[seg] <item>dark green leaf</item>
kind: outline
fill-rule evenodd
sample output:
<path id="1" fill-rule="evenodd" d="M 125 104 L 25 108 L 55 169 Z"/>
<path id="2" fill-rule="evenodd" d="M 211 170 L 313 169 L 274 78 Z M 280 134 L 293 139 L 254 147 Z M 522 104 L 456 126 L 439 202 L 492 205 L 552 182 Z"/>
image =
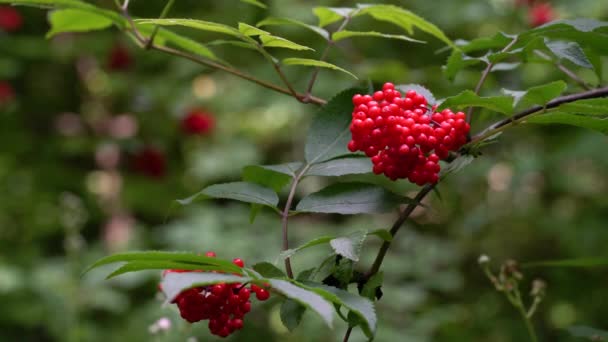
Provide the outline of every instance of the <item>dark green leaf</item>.
<path id="1" fill-rule="evenodd" d="M 271 35 L 260 35 L 260 39 L 264 47 L 270 47 L 283 48 L 295 50 L 310 50 L 315 51 L 310 47 L 298 44 L 287 39 Z"/>
<path id="2" fill-rule="evenodd" d="M 500 32 L 491 37 L 483 37 L 475 39 L 471 41 L 461 41 L 455 42 L 460 48 L 463 52 L 468 53 L 477 51 L 493 49 L 496 50 L 500 50 L 512 41 L 513 37 L 505 34 Z"/>
<path id="3" fill-rule="evenodd" d="M 161 287 L 167 298 L 167 302 L 171 302 L 175 297 L 184 290 L 195 287 L 205 286 L 220 283 L 244 283 L 250 281 L 251 278 L 234 275 L 208 272 L 194 272 L 176 273 L 172 272 L 164 276 L 161 282 Z"/>
<path id="4" fill-rule="evenodd" d="M 389 242 L 392 241 L 393 237 L 389 231 L 385 229 L 378 229 L 374 231 L 368 233 L 368 235 L 374 235 L 385 241 Z"/>
<path id="5" fill-rule="evenodd" d="M 288 65 L 308 66 L 326 68 L 334 70 L 340 71 L 347 74 L 356 79 L 358 78 L 355 75 L 348 71 L 342 68 L 330 63 L 323 61 L 311 59 L 301 58 L 287 58 L 282 61 L 282 65 Z"/>
<path id="6" fill-rule="evenodd" d="M 377 289 L 382 286 L 383 282 L 383 272 L 378 272 L 368 279 L 363 288 L 361 292 L 361 295 L 373 301 L 376 299 Z"/>
<path id="7" fill-rule="evenodd" d="M 446 108 L 450 108 L 453 110 L 461 110 L 468 107 L 481 107 L 489 109 L 489 110 L 505 114 L 511 114 L 513 109 L 513 97 L 507 96 L 481 97 L 470 90 L 466 90 L 457 95 L 446 98 L 441 104 L 437 110 L 441 110 Z"/>
<path id="8" fill-rule="evenodd" d="M 224 271 L 222 267 L 214 265 L 207 265 L 187 263 L 183 262 L 167 261 L 145 260 L 147 261 L 134 261 L 126 263 L 106 277 L 106 280 L 122 274 L 145 270 L 160 270 L 171 269 L 187 270 Z"/>
<path id="9" fill-rule="evenodd" d="M 372 169 L 372 164 L 369 158 L 361 157 L 349 157 L 334 159 L 321 163 L 313 165 L 305 174 L 305 176 L 339 176 L 355 174 L 360 174 L 371 173 Z"/>
<path id="10" fill-rule="evenodd" d="M 437 102 L 434 96 L 430 90 L 423 86 L 418 84 L 402 84 L 400 85 L 396 85 L 395 88 L 405 94 L 410 90 L 414 90 L 415 91 L 419 94 L 423 95 L 426 99 L 429 105 L 433 105 Z"/>
<path id="11" fill-rule="evenodd" d="M 608 118 L 600 118 L 583 115 L 573 114 L 556 111 L 554 111 L 547 113 L 533 116 L 526 120 L 527 123 L 544 124 L 564 124 L 598 131 L 604 134 L 608 134 Z"/>
<path id="12" fill-rule="evenodd" d="M 306 307 L 291 299 L 286 299 L 282 304 L 280 310 L 280 316 L 281 320 L 284 325 L 289 331 L 293 331 L 299 324 L 306 309 Z"/>
<path id="13" fill-rule="evenodd" d="M 253 264 L 253 269 L 258 272 L 261 276 L 268 278 L 286 278 L 286 275 L 283 273 L 284 272 L 272 264 L 268 262 L 261 262 L 254 265 Z"/>
<path id="14" fill-rule="evenodd" d="M 362 31 L 354 31 L 342 30 L 332 34 L 332 40 L 337 41 L 349 38 L 356 37 L 368 37 L 383 38 L 394 39 L 412 42 L 421 43 L 426 43 L 423 41 L 414 39 L 410 37 L 403 35 L 386 34 L 378 32 L 372 31 L 360 32 Z"/>
<path id="15" fill-rule="evenodd" d="M 293 177 L 283 172 L 278 172 L 265 166 L 257 165 L 251 165 L 243 168 L 242 175 L 242 179 L 247 182 L 254 183 L 258 184 L 265 187 L 273 189 L 276 192 L 280 191 L 281 189 L 289 183 L 292 178 Z"/>
<path id="16" fill-rule="evenodd" d="M 411 199 L 397 195 L 379 186 L 365 183 L 338 183 L 329 186 L 318 192 L 309 195 L 303 198 L 297 205 L 296 210 L 304 212 L 327 213 L 350 214 L 369 213 L 386 212 L 395 209 L 401 203 L 412 203 Z"/>
<path id="17" fill-rule="evenodd" d="M 540 261 L 524 263 L 522 267 L 599 267 L 608 266 L 608 258 L 596 257 L 598 258 L 584 258 L 570 259 L 556 260 Z"/>
<path id="18" fill-rule="evenodd" d="M 440 178 L 443 178 L 450 174 L 458 172 L 471 163 L 475 158 L 474 156 L 466 154 L 467 155 L 462 155 L 457 158 L 446 166 L 441 169 L 440 174 Z"/>
<path id="19" fill-rule="evenodd" d="M 350 138 L 349 126 L 352 118 L 351 114 L 353 109 L 352 98 L 356 93 L 365 93 L 365 89 L 351 88 L 340 93 L 330 100 L 316 115 L 308 132 L 305 148 L 305 156 L 306 160 L 309 164 L 313 164 L 325 161 L 343 155 L 350 153 L 346 147 Z"/>
<path id="20" fill-rule="evenodd" d="M 297 286 L 290 282 L 285 280 L 273 279 L 268 279 L 268 282 L 273 289 L 281 293 L 287 297 L 312 310 L 318 313 L 329 327 L 332 327 L 333 323 L 333 309 L 330 303 L 316 292 L 304 287 Z"/>
<path id="21" fill-rule="evenodd" d="M 529 107 L 533 105 L 538 105 L 543 106 L 553 99 L 557 97 L 563 93 L 567 87 L 567 84 L 563 81 L 556 81 L 550 83 L 530 88 L 521 96 L 518 95 L 515 99 L 515 108 L 525 108 Z"/>
<path id="22" fill-rule="evenodd" d="M 322 244 L 328 243 L 335 237 L 331 236 L 322 236 L 309 241 L 306 243 L 296 248 L 286 250 L 281 252 L 280 257 L 283 259 L 289 258 L 298 252 L 304 249 Z"/>
<path id="23" fill-rule="evenodd" d="M 598 98 L 594 99 L 590 99 L 580 100 L 573 102 L 567 103 L 559 106 L 558 109 L 561 112 L 565 112 L 575 114 L 601 116 L 603 117 L 608 116 L 608 98 Z"/>
<path id="24" fill-rule="evenodd" d="M 322 37 L 326 40 L 329 40 L 329 33 L 324 29 L 316 26 L 310 25 L 294 19 L 273 17 L 269 17 L 259 22 L 255 25 L 259 27 L 265 26 L 282 25 L 290 25 L 302 27 L 314 32 Z"/>
<path id="25" fill-rule="evenodd" d="M 365 240 L 367 236 L 367 231 L 358 231 L 346 236 L 333 239 L 329 242 L 335 253 L 353 261 L 357 262 L 359 260 L 361 249 Z"/>
<path id="26" fill-rule="evenodd" d="M 186 199 L 181 200 L 177 200 L 179 204 L 186 205 L 191 203 L 198 198 L 220 198 L 237 200 L 243 202 L 261 204 L 275 208 L 278 204 L 279 200 L 278 195 L 271 189 L 253 183 L 243 182 L 234 182 L 230 183 L 216 184 L 208 187 L 196 194 Z"/>
<path id="27" fill-rule="evenodd" d="M 458 50 L 453 50 L 445 65 L 443 69 L 445 76 L 451 81 L 453 81 L 458 72 L 465 68 L 482 63 L 484 61 L 481 59 L 467 56 L 462 52 Z"/>
<path id="28" fill-rule="evenodd" d="M 315 272 L 316 270 L 316 268 L 311 268 L 301 272 L 297 275 L 296 280 L 300 282 L 305 281 L 312 280 L 311 278 Z"/>
<path id="29" fill-rule="evenodd" d="M 251 204 L 250 208 L 249 223 L 252 224 L 255 222 L 255 219 L 259 213 L 262 207 L 262 205 L 258 204 Z"/>
<path id="30" fill-rule="evenodd" d="M 585 338 L 591 341 L 603 341 L 608 340 L 608 331 L 602 330 L 597 329 L 586 326 L 571 326 L 566 329 L 572 336 L 577 337 Z"/>
<path id="31" fill-rule="evenodd" d="M 593 66 L 578 43 L 574 42 L 554 41 L 547 41 L 546 45 L 551 51 L 554 54 L 559 58 L 566 59 L 579 66 L 586 68 L 593 68 Z"/>
<path id="32" fill-rule="evenodd" d="M 288 175 L 292 177 L 296 177 L 296 172 L 302 168 L 303 164 L 304 163 L 298 162 L 293 162 L 289 163 L 273 165 L 261 165 L 260 167 L 280 173 Z"/>
<path id="33" fill-rule="evenodd" d="M 70 32 L 85 32 L 104 29 L 110 27 L 113 23 L 113 21 L 107 17 L 97 13 L 78 9 L 62 9 L 50 13 L 49 18 L 51 29 L 47 34 L 47 38 L 51 37 L 59 33 Z"/>

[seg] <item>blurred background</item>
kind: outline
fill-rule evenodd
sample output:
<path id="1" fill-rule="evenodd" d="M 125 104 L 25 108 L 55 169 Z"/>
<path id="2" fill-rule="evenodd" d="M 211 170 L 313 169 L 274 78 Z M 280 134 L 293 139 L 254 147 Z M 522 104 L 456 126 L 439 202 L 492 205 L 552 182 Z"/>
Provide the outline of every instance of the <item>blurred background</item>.
<path id="1" fill-rule="evenodd" d="M 186 325 L 174 306 L 163 307 L 157 288 L 160 272 L 139 272 L 104 281 L 108 268 L 79 276 L 84 267 L 96 259 L 114 252 L 145 249 L 213 251 L 226 260 L 241 256 L 249 265 L 264 260 L 275 261 L 280 251 L 280 225 L 277 215 L 264 209 L 253 224 L 249 223 L 249 207 L 238 203 L 206 201 L 180 208 L 174 200 L 187 197 L 212 183 L 238 180 L 243 166 L 287 162 L 302 159 L 305 130 L 316 108 L 218 71 L 155 52 L 140 50 L 116 29 L 86 34 L 62 34 L 48 40 L 44 38 L 48 27 L 46 11 L 30 7 L 0 8 L 0 111 L 0 341 L 214 341 L 205 324 Z M 440 195 L 427 198 L 431 209 L 417 210 L 393 244 L 383 268 L 385 272 L 384 296 L 378 304 L 379 324 L 377 341 L 527 341 L 523 322 L 501 293 L 496 292 L 477 264 L 480 253 L 490 255 L 494 270 L 508 258 L 525 261 L 591 256 L 608 257 L 608 177 L 608 139 L 601 134 L 570 127 L 551 126 L 512 128 L 471 165 L 439 186 Z M 429 41 L 428 45 L 364 38 L 346 41 L 331 51 L 329 61 L 354 72 L 362 81 L 355 83 L 348 75 L 322 70 L 314 92 L 325 99 L 350 86 L 384 82 L 424 84 L 440 99 L 474 87 L 481 69 L 463 70 L 451 84 L 440 69 L 448 55 L 439 41 L 418 32 L 415 38 Z M 538 24 L 539 15 L 549 19 L 585 17 L 608 20 L 607 0 L 550 1 L 548 7 L 532 18 L 529 1 L 503 0 L 405 0 L 386 1 L 409 9 L 439 26 L 451 39 L 470 39 L 502 31 L 514 34 Z M 603 269 L 525 269 L 522 291 L 527 294 L 534 277 L 547 282 L 547 295 L 534 319 L 541 341 L 577 341 L 564 329 L 574 324 L 608 329 L 608 273 Z M 352 1 L 267 0 L 267 11 L 235 0 L 216 1 L 178 0 L 169 17 L 191 17 L 228 24 L 255 23 L 272 14 L 315 23 L 312 6 L 354 6 Z M 280 323 L 277 298 L 254 305 L 242 331 L 229 338 L 235 341 L 340 341 L 346 327 L 340 323 L 332 332 L 313 313 L 306 313 L 302 324 L 291 334 Z M 321 235 L 342 235 L 361 229 L 388 228 L 395 216 L 391 214 L 355 217 L 303 215 L 291 220 L 293 246 Z M 492 73 L 482 93 L 496 93 L 501 88 L 520 89 L 564 78 L 548 64 L 525 64 L 516 70 Z M 229 45 L 210 46 L 221 58 L 258 77 L 280 83 L 271 67 L 253 52 Z M 270 31 L 320 51 L 325 44 L 319 37 L 303 29 L 271 27 Z M 331 252 L 328 247 L 314 247 L 294 257 L 294 268 L 299 271 L 317 264 Z M 133 1 L 130 12 L 136 17 L 158 17 L 164 0 Z M 394 27 L 358 17 L 349 29 L 401 33 Z M 311 69 L 294 67 L 286 72 L 298 89 L 305 89 Z M 417 189 L 406 181 L 392 182 L 376 176 L 363 176 L 404 194 Z M 378 239 L 369 238 L 358 268 L 367 269 L 378 249 Z M 309 178 L 302 183 L 298 197 L 321 188 L 333 179 Z M 205 43 L 222 37 L 189 30 L 177 30 Z M 499 118 L 482 112 L 472 130 Z M 593 73 L 581 69 L 580 76 L 592 84 L 600 82 Z M 90 1 L 112 9 L 113 1 Z M 363 335 L 356 331 L 350 341 L 363 341 Z M 301 58 L 319 58 L 315 53 L 302 53 Z M 571 84 L 569 91 L 581 90 Z"/>

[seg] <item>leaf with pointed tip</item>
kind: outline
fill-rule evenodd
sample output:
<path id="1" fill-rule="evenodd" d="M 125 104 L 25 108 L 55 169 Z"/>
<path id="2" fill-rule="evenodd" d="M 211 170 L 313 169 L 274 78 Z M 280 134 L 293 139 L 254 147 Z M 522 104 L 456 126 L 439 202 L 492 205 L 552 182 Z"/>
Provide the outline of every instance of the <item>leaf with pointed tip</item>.
<path id="1" fill-rule="evenodd" d="M 586 115 L 590 115 L 604 117 L 608 116 L 608 98 L 596 98 L 594 99 L 590 99 L 580 100 L 560 105 L 558 108 L 560 112 L 566 112 L 574 114 Z"/>
<path id="2" fill-rule="evenodd" d="M 358 79 L 357 76 L 346 70 L 333 64 L 323 61 L 311 59 L 301 58 L 287 58 L 282 61 L 282 65 L 294 65 L 305 66 L 320 67 L 340 71 L 347 74 L 356 79 Z"/>
<path id="3" fill-rule="evenodd" d="M 331 236 L 322 236 L 309 241 L 306 243 L 296 248 L 286 250 L 281 252 L 280 256 L 283 260 L 284 259 L 288 258 L 294 255 L 298 252 L 305 249 L 322 244 L 325 244 L 330 242 L 335 237 Z"/>
<path id="4" fill-rule="evenodd" d="M 302 45 L 296 43 L 281 37 L 270 35 L 260 35 L 260 39 L 264 47 L 270 47 L 283 48 L 301 51 L 302 50 L 308 50 L 315 51 L 312 48 Z"/>
<path id="5" fill-rule="evenodd" d="M 287 297 L 312 310 L 319 314 L 324 321 L 329 327 L 333 327 L 333 309 L 331 305 L 324 297 L 313 291 L 304 287 L 298 286 L 289 281 L 276 279 L 268 279 L 268 282 L 273 289 L 281 293 Z"/>
<path id="6" fill-rule="evenodd" d="M 333 239 L 329 242 L 335 253 L 355 262 L 359 261 L 360 252 L 367 235 L 367 231 L 358 231 L 346 236 Z"/>
<path id="7" fill-rule="evenodd" d="M 255 36 L 266 35 L 270 35 L 270 33 L 266 31 L 260 29 L 254 26 L 244 23 L 243 24 L 242 22 L 238 24 L 238 30 L 243 34 L 247 36 Z"/>
<path id="8" fill-rule="evenodd" d="M 423 86 L 418 84 L 401 84 L 399 85 L 395 85 L 395 88 L 405 94 L 410 90 L 414 90 L 415 91 L 419 94 L 423 95 L 426 99 L 429 105 L 433 105 L 437 102 L 434 96 L 430 90 Z"/>
<path id="9" fill-rule="evenodd" d="M 286 25 L 297 26 L 305 28 L 319 35 L 325 39 L 325 40 L 329 40 L 329 33 L 325 29 L 312 25 L 307 24 L 303 22 L 293 19 L 287 18 L 269 17 L 257 23 L 256 26 L 260 27 L 267 26 Z"/>
<path id="10" fill-rule="evenodd" d="M 600 118 L 591 116 L 567 113 L 558 111 L 553 111 L 540 115 L 536 115 L 526 119 L 526 123 L 543 124 L 561 124 L 574 126 L 597 131 L 608 135 L 608 118 Z"/>
<path id="11" fill-rule="evenodd" d="M 206 45 L 208 46 L 212 46 L 219 45 L 217 46 L 225 45 L 229 45 L 248 49 L 257 51 L 257 48 L 252 44 L 247 42 L 236 40 L 212 40 L 214 41 L 207 42 Z"/>
<path id="12" fill-rule="evenodd" d="M 49 20 L 51 28 L 45 37 L 49 38 L 57 34 L 67 32 L 85 32 L 104 29 L 112 26 L 113 21 L 107 17 L 97 13 L 78 9 L 63 9 L 54 11 L 49 14 Z"/>
<path id="13" fill-rule="evenodd" d="M 356 31 L 342 30 L 332 34 L 332 40 L 337 41 L 349 38 L 356 37 L 370 37 L 381 38 L 394 39 L 412 42 L 421 43 L 426 43 L 425 41 L 417 40 L 410 37 L 404 35 L 386 34 L 378 32 L 372 31 L 368 31 L 364 32 L 360 31 Z"/>
<path id="14" fill-rule="evenodd" d="M 261 8 L 265 9 L 268 7 L 265 4 L 260 1 L 256 0 L 240 0 L 241 2 L 253 5 Z"/>
<path id="15" fill-rule="evenodd" d="M 450 56 L 447 61 L 446 65 L 443 67 L 443 71 L 446 77 L 451 81 L 453 81 L 457 74 L 463 69 L 467 67 L 476 65 L 480 64 L 484 61 L 479 58 L 467 56 L 460 50 L 453 50 Z"/>
<path id="16" fill-rule="evenodd" d="M 187 27 L 199 30 L 210 32 L 221 33 L 240 38 L 243 36 L 240 31 L 230 26 L 218 23 L 200 20 L 190 19 L 136 19 L 135 23 L 142 25 L 149 25 L 172 26 L 178 26 Z"/>
<path id="17" fill-rule="evenodd" d="M 489 110 L 505 114 L 511 114 L 513 110 L 513 98 L 510 96 L 504 96 L 482 97 L 470 90 L 466 90 L 457 95 L 447 98 L 442 102 L 437 110 L 439 111 L 446 108 L 450 108 L 453 110 L 461 110 L 468 107 L 480 107 L 489 109 Z"/>
<path id="18" fill-rule="evenodd" d="M 348 157 L 342 158 L 334 159 L 311 166 L 304 176 L 339 176 L 357 174 L 364 174 L 372 172 L 372 164 L 369 158 L 363 157 Z"/>
<path id="19" fill-rule="evenodd" d="M 301 321 L 303 315 L 306 310 L 306 307 L 291 299 L 286 299 L 282 304 L 280 308 L 280 317 L 283 324 L 289 331 L 293 331 L 297 327 Z"/>
<path id="20" fill-rule="evenodd" d="M 479 38 L 469 41 L 461 41 L 457 43 L 457 44 L 464 53 L 468 53 L 483 50 L 500 50 L 503 48 L 513 40 L 513 36 L 510 36 L 501 32 L 500 32 L 491 37 L 483 37 Z"/>
<path id="21" fill-rule="evenodd" d="M 319 163 L 342 155 L 346 155 L 350 153 L 347 148 L 348 141 L 350 140 L 350 133 L 349 128 L 352 117 L 351 113 L 353 108 L 352 97 L 358 93 L 365 93 L 365 89 L 359 88 L 352 88 L 343 91 L 330 100 L 327 104 L 322 107 L 316 115 L 308 131 L 305 148 L 305 159 L 310 164 Z"/>
<path id="22" fill-rule="evenodd" d="M 525 108 L 529 107 L 533 105 L 545 106 L 548 102 L 562 94 L 567 88 L 567 84 L 563 81 L 559 81 L 552 82 L 542 85 L 533 87 L 526 90 L 524 95 L 520 97 L 518 101 L 516 101 L 515 106 L 517 108 Z"/>
<path id="23" fill-rule="evenodd" d="M 271 189 L 253 183 L 243 182 L 233 182 L 231 183 L 216 184 L 207 187 L 198 193 L 188 198 L 181 200 L 177 200 L 177 202 L 183 205 L 188 205 L 198 198 L 216 198 L 231 199 L 249 203 L 254 203 L 268 206 L 274 208 L 278 205 L 279 199 L 277 194 Z"/>
<path id="24" fill-rule="evenodd" d="M 325 7 L 314 7 L 313 12 L 319 20 L 318 26 L 323 27 L 335 22 L 343 19 L 352 14 L 356 9 L 354 8 L 347 8 Z"/>
<path id="25" fill-rule="evenodd" d="M 259 184 L 260 185 L 272 189 L 276 192 L 278 192 L 282 189 L 289 183 L 293 176 L 289 175 L 284 172 L 279 172 L 265 166 L 261 165 L 251 165 L 243 168 L 242 175 L 242 179 L 247 182 Z"/>
<path id="26" fill-rule="evenodd" d="M 219 283 L 244 283 L 253 280 L 248 277 L 226 274 L 206 272 L 193 272 L 177 273 L 173 272 L 165 275 L 161 282 L 161 287 L 167 298 L 167 302 L 171 302 L 183 291 L 191 288 L 211 285 Z"/>
<path id="27" fill-rule="evenodd" d="M 413 203 L 413 200 L 406 197 L 402 197 L 379 186 L 371 184 L 354 182 L 352 183 L 341 183 L 333 184 L 317 192 L 304 197 L 297 205 L 296 210 L 302 212 L 349 214 L 371 213 L 386 212 L 394 209 L 401 203 Z"/>
<path id="28" fill-rule="evenodd" d="M 573 63 L 577 65 L 585 68 L 592 69 L 593 66 L 578 43 L 574 42 L 554 41 L 547 41 L 546 45 L 553 54 L 560 58 L 566 59 Z"/>
<path id="29" fill-rule="evenodd" d="M 253 269 L 258 272 L 261 276 L 268 278 L 286 278 L 286 277 L 285 273 L 278 268 L 272 264 L 268 262 L 261 262 L 254 265 L 253 264 Z"/>
<path id="30" fill-rule="evenodd" d="M 208 59 L 227 64 L 227 63 L 216 56 L 210 49 L 194 40 L 180 35 L 164 28 L 159 28 L 156 35 L 157 39 L 153 43 L 158 46 L 173 46 L 184 50 Z M 148 25 L 142 25 L 136 24 L 139 31 L 145 36 L 150 36 L 154 30 L 155 27 Z"/>
<path id="31" fill-rule="evenodd" d="M 109 19 L 121 28 L 125 28 L 128 23 L 126 19 L 118 13 L 113 11 L 103 9 L 83 1 L 75 0 L 0 0 L 0 3 L 12 4 L 17 5 L 38 6 L 46 8 L 57 8 L 76 9 L 86 11 L 86 12 L 103 16 Z"/>

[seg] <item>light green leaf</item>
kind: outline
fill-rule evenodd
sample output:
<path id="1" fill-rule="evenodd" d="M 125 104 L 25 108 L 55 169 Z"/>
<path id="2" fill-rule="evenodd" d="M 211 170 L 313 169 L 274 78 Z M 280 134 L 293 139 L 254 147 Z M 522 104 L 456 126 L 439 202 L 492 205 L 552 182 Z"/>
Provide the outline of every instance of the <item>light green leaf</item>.
<path id="1" fill-rule="evenodd" d="M 481 107 L 489 109 L 489 110 L 505 114 L 511 114 L 513 110 L 513 98 L 510 96 L 481 97 L 470 90 L 465 90 L 459 94 L 445 99 L 441 104 L 437 110 L 439 111 L 446 108 L 450 108 L 453 110 L 461 110 L 468 107 Z"/>
<path id="2" fill-rule="evenodd" d="M 339 183 L 331 185 L 318 192 L 310 194 L 302 199 L 297 205 L 296 210 L 303 212 L 328 213 L 347 214 L 373 213 L 386 212 L 395 209 L 401 203 L 412 203 L 411 199 L 397 195 L 379 186 L 370 184 L 353 182 L 354 183 Z"/>
<path id="3" fill-rule="evenodd" d="M 257 272 L 262 276 L 268 278 L 286 278 L 286 276 L 284 272 L 272 264 L 268 262 L 261 262 L 254 265 L 253 264 L 253 269 Z"/>
<path id="4" fill-rule="evenodd" d="M 351 113 L 353 109 L 352 98 L 356 93 L 365 93 L 365 89 L 357 88 L 351 88 L 340 93 L 330 100 L 317 114 L 313 120 L 308 132 L 305 148 L 305 155 L 306 161 L 310 164 L 314 164 L 338 157 L 338 156 L 350 154 L 347 148 L 348 141 L 350 140 L 350 133 L 349 128 L 352 117 Z"/>
<path id="5" fill-rule="evenodd" d="M 389 231 L 385 229 L 378 229 L 368 233 L 368 235 L 374 235 L 385 241 L 389 242 L 393 240 L 393 237 Z"/>
<path id="6" fill-rule="evenodd" d="M 299 324 L 306 309 L 306 307 L 291 299 L 286 299 L 282 304 L 280 310 L 280 317 L 283 324 L 289 331 L 293 331 Z"/>
<path id="7" fill-rule="evenodd" d="M 104 29 L 110 27 L 113 23 L 113 21 L 107 17 L 93 12 L 77 9 L 63 9 L 54 11 L 49 14 L 49 21 L 52 29 L 47 33 L 46 37 L 49 38 L 57 34 L 67 32 L 85 32 Z"/>
<path id="8" fill-rule="evenodd" d="M 154 41 L 154 45 L 169 46 L 173 46 L 203 57 L 226 64 L 227 63 L 218 58 L 209 48 L 189 38 L 177 34 L 164 28 L 160 28 L 157 33 L 157 38 L 161 38 Z M 150 36 L 154 29 L 153 26 L 136 24 L 137 28 L 145 35 Z"/>
<path id="9" fill-rule="evenodd" d="M 305 288 L 297 286 L 286 280 L 272 279 L 268 279 L 268 282 L 273 289 L 281 293 L 287 297 L 312 310 L 319 314 L 326 324 L 331 328 L 333 324 L 333 309 L 330 303 L 326 299 L 315 292 Z"/>
<path id="10" fill-rule="evenodd" d="M 161 282 L 161 287 L 167 298 L 167 303 L 172 301 L 183 291 L 191 288 L 205 286 L 220 283 L 244 283 L 250 281 L 252 278 L 227 274 L 204 272 L 193 272 L 177 273 L 173 272 L 165 275 Z"/>
<path id="11" fill-rule="evenodd" d="M 500 32 L 491 37 L 483 37 L 475 39 L 471 41 L 457 41 L 456 43 L 464 53 L 468 53 L 477 51 L 493 49 L 494 50 L 500 50 L 512 41 L 514 37 Z"/>
<path id="12" fill-rule="evenodd" d="M 272 47 L 283 48 L 301 51 L 302 50 L 310 50 L 315 51 L 312 48 L 302 45 L 296 43 L 280 37 L 269 35 L 261 35 L 260 38 L 264 47 Z"/>
<path id="13" fill-rule="evenodd" d="M 254 45 L 249 42 L 247 42 L 236 40 L 214 40 L 206 43 L 207 46 L 226 45 L 230 45 L 234 46 L 248 49 L 252 50 L 257 51 L 257 49 Z"/>
<path id="14" fill-rule="evenodd" d="M 179 204 L 186 205 L 191 203 L 198 198 L 220 198 L 237 200 L 243 202 L 261 204 L 275 208 L 278 204 L 279 200 L 278 195 L 271 189 L 253 183 L 243 182 L 234 182 L 230 183 L 217 184 L 209 186 L 198 193 L 186 199 L 181 200 L 177 200 Z"/>
<path id="15" fill-rule="evenodd" d="M 1 3 L 20 5 L 40 6 L 46 8 L 66 8 L 77 9 L 102 16 L 103 16 L 113 21 L 118 27 L 123 28 L 127 27 L 127 21 L 119 13 L 109 10 L 105 10 L 85 2 L 77 0 L 0 0 Z"/>
<path id="16" fill-rule="evenodd" d="M 310 25 L 300 21 L 293 19 L 287 18 L 269 17 L 259 22 L 258 22 L 256 26 L 261 27 L 265 26 L 288 25 L 297 26 L 305 28 L 319 35 L 325 39 L 325 40 L 329 40 L 329 33 L 324 29 L 316 26 Z"/>
<path id="17" fill-rule="evenodd" d="M 298 252 L 305 249 L 322 244 L 325 244 L 330 242 L 335 237 L 331 236 L 322 236 L 309 241 L 306 243 L 296 248 L 286 250 L 281 252 L 280 257 L 280 258 L 284 259 L 289 258 Z"/>
<path id="18" fill-rule="evenodd" d="M 232 27 L 223 24 L 212 22 L 200 20 L 190 19 L 136 19 L 135 22 L 141 25 L 149 25 L 172 26 L 181 26 L 209 32 L 221 33 L 240 38 L 243 36 L 240 31 Z"/>
<path id="19" fill-rule="evenodd" d="M 268 7 L 265 4 L 260 1 L 256 0 L 240 0 L 241 2 L 253 5 L 261 8 L 265 9 Z"/>
<path id="20" fill-rule="evenodd" d="M 361 157 L 348 157 L 344 158 L 333 159 L 325 162 L 313 165 L 305 174 L 305 176 L 339 176 L 357 174 L 362 174 L 371 173 L 372 169 L 372 164 L 369 158 Z"/>
<path id="21" fill-rule="evenodd" d="M 447 61 L 446 65 L 442 68 L 445 75 L 450 81 L 454 80 L 456 75 L 463 69 L 472 66 L 480 64 L 484 62 L 481 58 L 478 58 L 467 56 L 460 50 L 453 50 L 450 56 Z"/>
<path id="22" fill-rule="evenodd" d="M 353 31 L 344 30 L 336 32 L 332 35 L 332 41 L 337 41 L 353 37 L 369 37 L 384 38 L 402 40 L 411 42 L 422 43 L 426 43 L 426 42 L 419 40 L 414 39 L 410 37 L 404 35 L 384 34 L 379 32 L 371 31 L 364 32 L 358 31 Z"/>
<path id="23" fill-rule="evenodd" d="M 314 7 L 313 12 L 319 20 L 319 26 L 324 27 L 330 24 L 343 19 L 352 14 L 356 9 L 354 8 L 345 8 L 323 7 Z"/>
<path id="24" fill-rule="evenodd" d="M 266 31 L 260 29 L 254 26 L 244 23 L 239 23 L 238 26 L 239 31 L 243 34 L 247 36 L 255 36 L 266 35 L 270 35 L 270 33 Z"/>
<path id="25" fill-rule="evenodd" d="M 327 68 L 340 71 L 345 73 L 356 79 L 359 79 L 355 75 L 348 71 L 333 64 L 323 61 L 311 59 L 301 58 L 287 58 L 282 61 L 282 65 L 292 65 L 309 66 Z"/>
<path id="26" fill-rule="evenodd" d="M 341 237 L 333 239 L 329 242 L 335 253 L 355 262 L 359 261 L 360 252 L 367 235 L 367 231 L 357 231 L 345 237 Z"/>

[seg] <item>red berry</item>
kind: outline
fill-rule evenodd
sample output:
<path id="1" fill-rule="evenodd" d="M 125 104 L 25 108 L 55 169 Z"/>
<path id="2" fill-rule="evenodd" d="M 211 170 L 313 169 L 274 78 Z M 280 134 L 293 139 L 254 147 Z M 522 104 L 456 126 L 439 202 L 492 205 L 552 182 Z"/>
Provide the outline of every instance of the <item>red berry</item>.
<path id="1" fill-rule="evenodd" d="M 0 81 L 0 108 L 5 105 L 9 103 L 14 99 L 15 95 L 13 88 L 9 83 L 4 81 Z"/>
<path id="2" fill-rule="evenodd" d="M 541 3 L 534 5 L 529 9 L 528 16 L 529 24 L 531 27 L 535 27 L 540 26 L 554 20 L 557 16 L 552 6 L 548 3 Z"/>
<path id="3" fill-rule="evenodd" d="M 165 155 L 159 150 L 153 147 L 148 146 L 139 151 L 135 156 L 133 162 L 134 169 L 142 174 L 152 178 L 160 179 L 164 177 L 166 172 L 166 164 Z"/>
<path id="4" fill-rule="evenodd" d="M 107 64 L 109 69 L 113 71 L 124 71 L 128 69 L 132 66 L 133 60 L 129 51 L 127 48 L 120 44 L 115 44 L 109 52 Z"/>
<path id="5" fill-rule="evenodd" d="M 182 129 L 186 134 L 195 135 L 202 135 L 207 134 L 211 132 L 215 125 L 215 120 L 213 116 L 207 112 L 203 110 L 199 109 L 193 109 L 187 113 L 187 115 L 183 118 L 181 123 Z"/>
<path id="6" fill-rule="evenodd" d="M 205 253 L 205 256 L 208 257 L 216 257 L 216 253 L 212 251 L 209 251 Z"/>
<path id="7" fill-rule="evenodd" d="M 259 287 L 258 291 L 255 291 L 256 297 L 258 300 L 263 301 L 267 300 L 270 296 L 270 294 L 266 289 L 260 288 Z"/>
<path id="8" fill-rule="evenodd" d="M 13 32 L 18 30 L 23 25 L 23 20 L 21 15 L 15 8 L 8 6 L 0 6 L 0 29 L 9 32 Z"/>
<path id="9" fill-rule="evenodd" d="M 239 258 L 235 258 L 234 260 L 233 258 L 233 264 L 234 264 L 239 267 L 242 268 L 243 268 L 245 264 L 243 260 Z"/>

